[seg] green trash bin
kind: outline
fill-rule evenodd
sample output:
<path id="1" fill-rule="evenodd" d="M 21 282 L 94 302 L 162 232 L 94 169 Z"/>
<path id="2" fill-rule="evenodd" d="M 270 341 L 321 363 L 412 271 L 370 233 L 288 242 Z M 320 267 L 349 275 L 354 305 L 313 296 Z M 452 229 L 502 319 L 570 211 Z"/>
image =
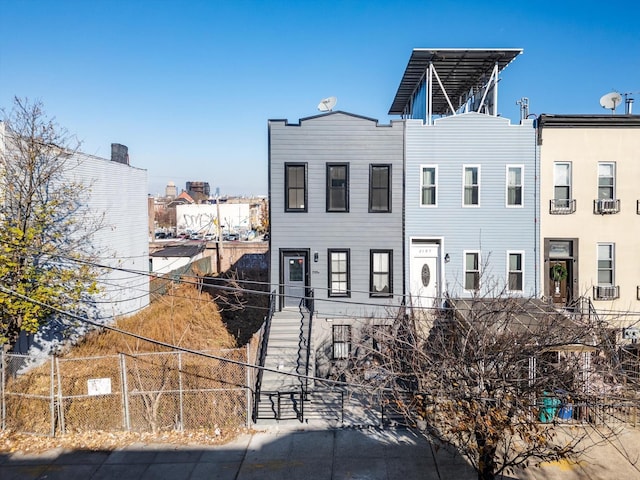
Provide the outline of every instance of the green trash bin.
<path id="1" fill-rule="evenodd" d="M 544 423 L 549 423 L 553 421 L 561 404 L 561 400 L 544 391 L 544 395 L 541 402 L 542 405 L 540 411 L 539 416 L 539 420 Z"/>

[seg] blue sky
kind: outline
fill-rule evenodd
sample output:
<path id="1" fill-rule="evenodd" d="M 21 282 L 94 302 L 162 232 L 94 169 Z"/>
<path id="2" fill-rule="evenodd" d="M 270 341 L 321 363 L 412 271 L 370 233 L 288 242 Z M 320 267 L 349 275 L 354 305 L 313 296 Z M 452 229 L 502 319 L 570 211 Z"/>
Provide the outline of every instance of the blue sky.
<path id="1" fill-rule="evenodd" d="M 395 1 L 272 1 L 0 0 L 0 107 L 10 108 L 14 95 L 43 101 L 48 114 L 83 141 L 83 151 L 109 158 L 111 142 L 127 144 L 132 165 L 148 170 L 150 194 L 162 193 L 168 180 L 183 189 L 187 180 L 204 180 L 224 194 L 267 194 L 267 119 L 298 119 L 318 114 L 317 106 L 322 97 L 337 96 L 336 109 L 371 117 L 387 124 L 392 118 L 387 113 L 413 48 L 524 48 L 524 53 L 501 74 L 498 111 L 515 122 L 518 118 L 517 99 L 528 96 L 532 113 L 606 113 L 599 104 L 600 96 L 611 91 L 640 93 L 640 1 L 622 0 L 612 4 L 592 1 Z M 640 113 L 640 97 L 637 93 L 634 113 Z"/>

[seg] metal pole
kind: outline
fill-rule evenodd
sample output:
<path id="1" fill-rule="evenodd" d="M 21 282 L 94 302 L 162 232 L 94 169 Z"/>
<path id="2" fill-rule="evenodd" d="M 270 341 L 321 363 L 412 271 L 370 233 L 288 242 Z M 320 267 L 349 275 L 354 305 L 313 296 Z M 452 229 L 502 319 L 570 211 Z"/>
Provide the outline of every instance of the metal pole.
<path id="1" fill-rule="evenodd" d="M 2 417 L 1 420 L 2 430 L 4 431 L 6 428 L 6 404 L 5 391 L 6 385 L 5 381 L 6 377 L 5 361 L 6 361 L 4 349 L 0 349 L 0 373 L 1 377 L 0 384 L 1 408 L 1 413 Z"/>
<path id="2" fill-rule="evenodd" d="M 245 368 L 246 372 L 246 389 L 245 387 L 246 395 L 246 406 L 247 404 L 246 413 L 246 427 L 249 428 L 250 426 L 251 413 L 252 409 L 251 402 L 251 391 L 252 377 L 251 379 L 253 369 L 249 368 L 250 354 L 250 345 L 254 342 L 252 340 L 245 346 L 246 354 L 247 364 Z"/>
<path id="3" fill-rule="evenodd" d="M 216 251 L 217 259 L 217 272 L 219 275 L 222 271 L 221 262 L 223 256 L 222 253 L 222 237 L 221 224 L 219 202 L 219 197 L 220 196 L 216 195 L 217 220 L 217 247 Z"/>
<path id="4" fill-rule="evenodd" d="M 57 372 L 58 394 L 58 416 L 60 423 L 61 434 L 65 434 L 66 432 L 64 416 L 63 399 L 59 362 L 59 358 L 51 356 L 51 413 L 52 417 L 51 427 L 52 425 L 51 436 L 55 436 L 55 422 L 54 381 L 54 359 L 55 361 L 55 369 Z"/>
<path id="5" fill-rule="evenodd" d="M 178 367 L 179 389 L 179 413 L 180 417 L 179 426 L 179 431 L 183 432 L 184 428 L 184 422 L 183 399 L 183 393 L 182 370 L 182 352 L 178 352 Z"/>
<path id="6" fill-rule="evenodd" d="M 131 431 L 130 418 L 129 406 L 128 391 L 128 383 L 126 369 L 126 363 L 125 359 L 124 354 L 120 353 L 119 355 L 120 359 L 121 380 L 122 386 L 122 407 L 123 411 L 125 431 Z"/>

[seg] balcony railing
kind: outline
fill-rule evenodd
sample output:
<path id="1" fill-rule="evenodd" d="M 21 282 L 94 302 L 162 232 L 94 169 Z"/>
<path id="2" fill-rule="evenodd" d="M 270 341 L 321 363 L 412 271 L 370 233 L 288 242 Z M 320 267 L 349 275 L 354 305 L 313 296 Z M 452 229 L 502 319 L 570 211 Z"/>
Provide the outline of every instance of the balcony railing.
<path id="1" fill-rule="evenodd" d="M 598 199 L 594 201 L 594 214 L 614 214 L 620 211 L 620 199 Z"/>
<path id="2" fill-rule="evenodd" d="M 576 210 L 576 199 L 551 199 L 550 202 L 550 214 L 573 214 Z"/>
<path id="3" fill-rule="evenodd" d="M 619 298 L 620 295 L 619 290 L 619 286 L 593 286 L 593 300 L 611 300 Z"/>

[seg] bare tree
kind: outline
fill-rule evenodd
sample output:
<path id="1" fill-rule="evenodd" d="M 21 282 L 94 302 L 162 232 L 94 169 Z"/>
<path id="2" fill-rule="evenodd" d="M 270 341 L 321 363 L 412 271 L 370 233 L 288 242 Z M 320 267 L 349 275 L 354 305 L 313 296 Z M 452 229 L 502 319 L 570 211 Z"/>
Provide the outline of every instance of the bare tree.
<path id="1" fill-rule="evenodd" d="M 448 299 L 442 307 L 421 315 L 402 314 L 388 332 L 379 328 L 371 334 L 363 333 L 363 340 L 356 349 L 360 353 L 340 375 L 353 383 L 369 383 L 372 392 L 386 401 L 388 411 L 396 411 L 409 425 L 416 426 L 442 443 L 452 446 L 477 470 L 479 479 L 484 480 L 541 462 L 577 457 L 585 448 L 585 438 L 596 430 L 600 441 L 611 440 L 615 435 L 614 429 L 607 427 L 612 411 L 601 408 L 604 397 L 619 401 L 635 395 L 617 361 L 615 335 L 595 317 L 587 315 L 571 315 L 558 310 L 538 299 L 514 298 L 502 295 L 497 298 Z M 557 428 L 563 423 L 573 423 L 577 429 Z"/>
<path id="2" fill-rule="evenodd" d="M 78 308 L 86 296 L 96 292 L 96 270 L 90 265 L 93 258 L 91 237 L 100 227 L 102 220 L 88 213 L 86 200 L 91 186 L 72 181 L 67 174 L 79 162 L 77 155 L 78 142 L 46 115 L 40 102 L 31 102 L 16 98 L 12 110 L 5 115 L 3 131 L 0 140 L 0 203 L 2 207 L 0 215 L 0 344 L 7 350 L 14 345 L 21 331 L 34 333 L 51 318 L 52 313 L 44 304 L 70 311 Z M 30 303 L 25 297 L 31 298 L 41 303 Z"/>

